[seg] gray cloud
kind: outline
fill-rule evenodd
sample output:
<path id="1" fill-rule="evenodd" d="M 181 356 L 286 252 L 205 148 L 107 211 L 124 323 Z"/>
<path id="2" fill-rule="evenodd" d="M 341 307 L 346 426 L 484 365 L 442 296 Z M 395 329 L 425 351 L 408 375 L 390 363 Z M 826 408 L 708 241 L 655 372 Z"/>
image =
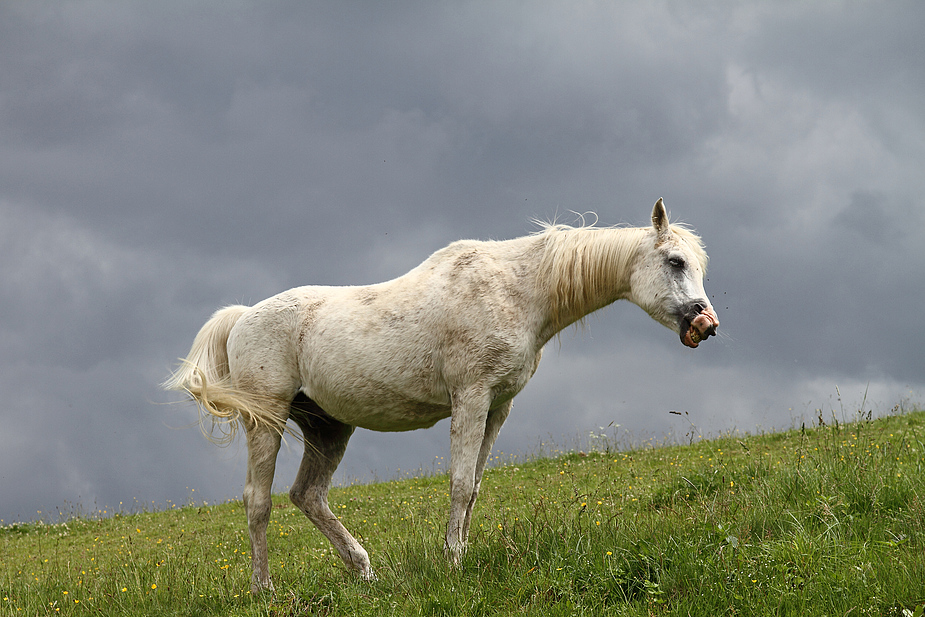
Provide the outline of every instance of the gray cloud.
<path id="1" fill-rule="evenodd" d="M 708 286 L 725 335 L 691 352 L 634 306 L 615 305 L 551 345 L 533 383 L 519 396 L 497 449 L 527 452 L 550 437 L 566 440 L 612 423 L 637 436 L 685 435 L 693 421 L 700 433 L 788 426 L 823 409 L 849 413 L 865 398 L 878 411 L 920 400 L 925 375 L 915 311 L 925 303 L 925 203 L 925 118 L 918 4 L 703 6 L 699 3 L 478 5 L 268 2 L 236 4 L 35 2 L 0 5 L 0 381 L 5 403 L 0 408 L 0 520 L 26 519 L 76 501 L 88 507 L 236 497 L 243 483 L 243 444 L 217 450 L 190 427 L 196 412 L 157 388 L 213 309 L 235 302 L 253 303 L 296 284 L 367 284 L 399 275 L 459 237 L 507 238 L 535 231 L 531 218 L 573 220 L 576 212 L 596 211 L 603 224 L 645 224 L 654 199 L 664 196 L 675 217 L 690 223 L 704 236 L 711 258 Z M 447 426 L 395 436 L 358 432 L 337 478 L 375 477 L 447 463 Z M 300 455 L 295 445 L 281 454 L 278 488 L 292 480 Z"/>

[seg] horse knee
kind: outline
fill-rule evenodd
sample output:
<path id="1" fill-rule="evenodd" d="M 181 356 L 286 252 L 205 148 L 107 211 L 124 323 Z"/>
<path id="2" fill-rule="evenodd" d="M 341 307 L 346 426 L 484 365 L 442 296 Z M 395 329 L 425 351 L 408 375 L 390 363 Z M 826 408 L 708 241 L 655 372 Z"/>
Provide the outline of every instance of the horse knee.
<path id="1" fill-rule="evenodd" d="M 272 507 L 272 500 L 261 495 L 252 488 L 246 487 L 243 496 L 243 500 L 248 521 L 249 526 L 253 529 L 265 528 L 269 520 Z"/>
<path id="2" fill-rule="evenodd" d="M 294 485 L 290 488 L 289 495 L 290 501 L 305 514 L 308 515 L 307 508 L 310 507 L 306 498 L 305 491 L 296 485 Z"/>
<path id="3" fill-rule="evenodd" d="M 297 507 L 313 522 L 317 525 L 320 520 L 327 518 L 331 516 L 326 497 L 326 491 L 322 490 L 317 487 L 302 487 L 295 485 L 290 489 L 289 496 L 291 501 Z"/>

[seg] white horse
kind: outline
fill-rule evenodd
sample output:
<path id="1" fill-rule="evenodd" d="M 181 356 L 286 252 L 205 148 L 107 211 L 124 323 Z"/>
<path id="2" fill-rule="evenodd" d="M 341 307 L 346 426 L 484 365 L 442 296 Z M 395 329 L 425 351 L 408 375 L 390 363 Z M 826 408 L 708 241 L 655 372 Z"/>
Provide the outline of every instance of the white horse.
<path id="1" fill-rule="evenodd" d="M 191 394 L 205 414 L 240 421 L 246 429 L 248 460 L 244 499 L 252 550 L 252 589 L 272 589 L 265 536 L 271 510 L 271 487 L 285 423 L 292 418 L 301 430 L 305 453 L 289 496 L 336 548 L 345 564 L 367 579 L 375 578 L 367 553 L 329 509 L 327 498 L 331 478 L 356 427 L 380 431 L 401 431 L 429 427 L 450 416 L 450 509 L 444 549 L 451 564 L 458 565 L 465 550 L 470 522 L 489 452 L 516 396 L 536 371 L 544 344 L 562 329 L 618 299 L 628 299 L 676 333 L 689 348 L 715 333 L 719 321 L 702 287 L 708 258 L 697 235 L 670 223 L 661 198 L 653 208 L 651 228 L 604 228 L 549 225 L 537 234 L 505 241 L 458 241 L 438 251 L 407 274 L 382 284 L 351 287 L 304 286 L 286 291 L 252 306 L 231 306 L 217 311 L 198 333 L 187 359 L 163 386 Z"/>

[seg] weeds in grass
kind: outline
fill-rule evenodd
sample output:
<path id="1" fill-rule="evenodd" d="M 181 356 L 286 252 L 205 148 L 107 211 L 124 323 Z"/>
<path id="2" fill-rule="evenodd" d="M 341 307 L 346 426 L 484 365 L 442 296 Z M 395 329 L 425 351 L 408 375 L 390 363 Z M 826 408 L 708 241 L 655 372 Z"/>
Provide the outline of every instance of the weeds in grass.
<path id="1" fill-rule="evenodd" d="M 616 447 L 615 427 L 594 433 L 594 449 L 496 467 L 486 473 L 470 536 L 470 549 L 461 569 L 450 569 L 443 556 L 442 537 L 448 499 L 446 475 L 428 474 L 395 482 L 339 488 L 331 491 L 331 506 L 369 549 L 380 580 L 367 584 L 346 571 L 321 535 L 284 496 L 276 496 L 268 534 L 277 594 L 249 594 L 250 559 L 242 506 L 239 502 L 97 518 L 76 517 L 59 524 L 12 525 L 0 529 L 0 615 L 379 615 L 797 615 L 887 615 L 924 617 L 925 582 L 925 412 L 847 422 L 817 417 L 817 425 L 777 434 L 738 436 L 629 450 Z"/>

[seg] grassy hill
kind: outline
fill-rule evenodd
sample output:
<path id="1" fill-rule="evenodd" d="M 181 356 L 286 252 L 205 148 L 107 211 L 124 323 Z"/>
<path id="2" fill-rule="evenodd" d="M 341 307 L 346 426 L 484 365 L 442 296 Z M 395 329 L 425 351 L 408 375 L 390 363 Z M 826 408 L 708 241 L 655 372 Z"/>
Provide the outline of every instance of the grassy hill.
<path id="1" fill-rule="evenodd" d="M 331 490 L 332 508 L 368 549 L 380 581 L 365 584 L 346 571 L 326 541 L 284 496 L 278 496 L 268 534 L 276 596 L 249 594 L 249 547 L 241 502 L 91 519 L 76 518 L 60 524 L 14 525 L 0 529 L 0 615 L 708 615 L 889 615 L 921 617 L 925 603 L 925 411 L 873 420 L 830 424 L 759 436 L 729 436 L 687 445 L 618 450 L 603 445 L 602 450 L 505 465 L 488 471 L 473 523 L 469 551 L 459 572 L 448 569 L 442 555 L 442 537 L 448 504 L 448 478 L 440 475 Z"/>

